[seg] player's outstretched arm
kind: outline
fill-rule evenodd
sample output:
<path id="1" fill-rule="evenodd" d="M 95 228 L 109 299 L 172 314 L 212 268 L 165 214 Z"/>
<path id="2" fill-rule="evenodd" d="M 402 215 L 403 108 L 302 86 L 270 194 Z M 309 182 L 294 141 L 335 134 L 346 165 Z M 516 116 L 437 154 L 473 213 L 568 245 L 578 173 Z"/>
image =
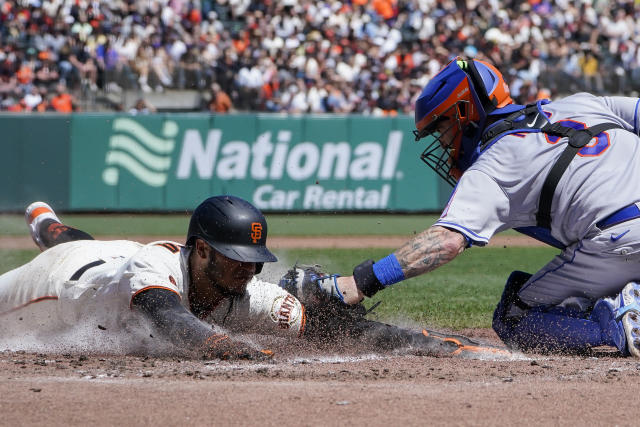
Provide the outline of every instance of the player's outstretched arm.
<path id="1" fill-rule="evenodd" d="M 261 359 L 268 358 L 271 354 L 267 350 L 259 351 L 243 343 L 231 340 L 227 335 L 215 332 L 211 326 L 202 322 L 181 304 L 178 295 L 170 290 L 153 288 L 144 291 L 135 296 L 132 302 L 133 308 L 139 310 L 151 320 L 155 327 L 173 343 L 178 346 L 200 352 L 206 357 L 245 359 Z"/>
<path id="2" fill-rule="evenodd" d="M 371 296 L 380 290 L 397 282 L 429 272 L 451 261 L 465 249 L 467 242 L 464 236 L 459 232 L 439 226 L 433 226 L 419 234 L 396 251 L 388 256 L 376 262 L 368 260 L 355 267 L 353 276 L 339 278 L 337 284 L 347 304 L 356 304 L 366 296 Z"/>

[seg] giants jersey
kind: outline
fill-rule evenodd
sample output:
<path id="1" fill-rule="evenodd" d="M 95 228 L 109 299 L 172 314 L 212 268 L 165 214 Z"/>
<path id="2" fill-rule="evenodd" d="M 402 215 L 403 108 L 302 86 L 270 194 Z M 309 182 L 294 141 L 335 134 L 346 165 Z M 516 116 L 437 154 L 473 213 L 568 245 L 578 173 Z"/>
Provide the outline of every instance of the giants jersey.
<path id="1" fill-rule="evenodd" d="M 572 161 L 560 181 L 554 194 L 551 212 L 551 232 L 553 237 L 566 245 L 597 233 L 596 223 L 615 211 L 640 200 L 640 192 L 635 185 L 640 179 L 640 151 L 638 98 L 598 97 L 585 93 L 580 93 L 542 106 L 542 111 L 552 123 L 558 122 L 576 128 L 588 127 L 609 121 L 620 125 L 625 129 L 611 129 L 591 140 Z M 460 231 L 473 243 L 483 245 L 496 233 L 511 228 L 535 226 L 541 189 L 550 169 L 566 147 L 566 140 L 540 133 L 515 133 L 503 137 L 488 147 L 462 176 L 440 218 L 435 224 Z"/>
<path id="2" fill-rule="evenodd" d="M 0 316 L 13 313 L 17 316 L 46 318 L 48 326 L 54 327 L 55 319 L 67 325 L 72 325 L 88 317 L 100 322 L 101 327 L 120 327 L 127 324 L 134 313 L 131 309 L 131 301 L 139 293 L 152 288 L 166 289 L 177 294 L 185 307 L 189 310 L 188 291 L 189 284 L 188 261 L 190 249 L 173 242 L 160 241 L 145 245 L 130 241 L 102 241 L 88 240 L 71 242 L 57 245 L 45 251 L 28 263 L 0 276 Z M 220 325 L 227 318 L 225 326 L 238 331 L 264 331 L 296 336 L 302 333 L 304 325 L 304 309 L 297 299 L 276 285 L 261 281 L 254 277 L 250 282 L 244 295 L 222 303 L 213 312 L 208 320 Z"/>

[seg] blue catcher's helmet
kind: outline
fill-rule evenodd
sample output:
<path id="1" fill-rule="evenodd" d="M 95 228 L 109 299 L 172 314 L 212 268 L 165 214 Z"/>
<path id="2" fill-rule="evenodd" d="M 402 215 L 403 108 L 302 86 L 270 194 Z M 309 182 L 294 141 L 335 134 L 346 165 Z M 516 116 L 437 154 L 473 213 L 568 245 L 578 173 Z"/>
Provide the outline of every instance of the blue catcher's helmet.
<path id="1" fill-rule="evenodd" d="M 477 149 L 489 115 L 509 113 L 523 107 L 513 105 L 508 87 L 499 71 L 489 63 L 478 60 L 463 60 L 457 57 L 438 73 L 424 88 L 415 105 L 416 140 L 432 135 L 433 141 L 420 156 L 423 161 L 453 186 L 463 173 L 476 159 L 479 154 Z"/>

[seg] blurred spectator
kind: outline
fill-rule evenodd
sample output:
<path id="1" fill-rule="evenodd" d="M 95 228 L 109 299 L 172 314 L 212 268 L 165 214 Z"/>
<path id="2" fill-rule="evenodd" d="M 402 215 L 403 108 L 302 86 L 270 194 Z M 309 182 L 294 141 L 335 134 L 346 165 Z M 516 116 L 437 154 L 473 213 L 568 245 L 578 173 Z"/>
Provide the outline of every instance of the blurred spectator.
<path id="1" fill-rule="evenodd" d="M 60 77 L 56 63 L 52 59 L 52 54 L 47 50 L 43 50 L 38 54 L 38 58 L 41 62 L 36 66 L 34 84 L 48 88 L 52 87 L 59 81 Z"/>
<path id="2" fill-rule="evenodd" d="M 75 73 L 75 77 L 77 77 L 82 85 L 88 86 L 93 90 L 97 90 L 97 84 L 98 68 L 96 64 L 97 58 L 91 55 L 90 51 L 85 42 L 75 37 L 70 39 L 71 43 L 70 47 L 69 60 Z"/>
<path id="3" fill-rule="evenodd" d="M 211 86 L 211 97 L 210 101 L 208 105 L 208 110 L 212 112 L 219 113 L 229 113 L 232 109 L 232 103 L 230 98 L 221 88 L 219 84 L 213 83 Z"/>
<path id="4" fill-rule="evenodd" d="M 388 22 L 392 20 L 397 16 L 397 11 L 396 7 L 397 3 L 397 0 L 372 0 L 372 5 L 377 14 L 381 17 Z"/>
<path id="5" fill-rule="evenodd" d="M 29 92 L 25 95 L 23 99 L 24 107 L 27 111 L 33 111 L 43 100 L 42 96 L 38 87 L 34 85 L 32 85 Z"/>
<path id="6" fill-rule="evenodd" d="M 72 96 L 68 93 L 64 84 L 58 84 L 56 87 L 55 94 L 50 101 L 51 108 L 56 112 L 65 113 L 71 113 L 74 109 L 74 100 Z"/>
<path id="7" fill-rule="evenodd" d="M 587 50 L 579 59 L 579 63 L 583 77 L 585 89 L 590 92 L 593 92 L 597 94 L 602 93 L 604 88 L 602 77 L 599 68 L 600 64 L 597 57 L 591 51 Z"/>
<path id="8" fill-rule="evenodd" d="M 134 69 L 137 73 L 139 75 L 138 82 L 142 91 L 147 93 L 153 91 L 149 83 L 149 77 L 151 66 L 152 66 L 153 52 L 152 48 L 146 43 L 141 43 L 138 49 L 134 64 Z"/>
<path id="9" fill-rule="evenodd" d="M 25 112 L 27 111 L 24 99 L 22 99 L 16 103 L 14 99 L 13 101 L 9 103 L 7 107 L 7 111 L 12 112 Z"/>
<path id="10" fill-rule="evenodd" d="M 262 73 L 255 60 L 249 57 L 247 57 L 245 64 L 240 68 L 235 82 L 237 85 L 239 94 L 238 97 L 238 105 L 239 109 L 257 110 L 259 105 L 259 94 L 264 82 Z"/>
<path id="11" fill-rule="evenodd" d="M 130 76 L 131 71 L 129 67 L 127 58 L 121 54 L 108 37 L 101 35 L 96 40 L 95 54 L 99 77 L 101 87 L 108 87 L 110 91 L 119 92 L 123 87 L 129 87 Z M 148 59 L 145 54 L 138 51 L 138 56 L 136 59 L 136 64 L 148 64 Z M 95 91 L 97 86 L 89 80 L 89 86 L 90 90 Z"/>
<path id="12" fill-rule="evenodd" d="M 161 47 L 156 47 L 154 50 L 154 55 L 151 61 L 151 68 L 154 76 L 157 81 L 156 90 L 161 92 L 165 88 L 170 88 L 173 84 L 173 65 L 169 60 L 166 50 Z"/>
<path id="13" fill-rule="evenodd" d="M 143 115 L 152 113 L 156 112 L 155 107 L 144 99 L 140 97 L 129 111 L 129 114 L 134 115 L 142 114 Z"/>
<path id="14" fill-rule="evenodd" d="M 188 48 L 186 52 L 181 55 L 178 67 L 178 87 L 181 89 L 195 89 L 200 90 L 204 88 L 204 76 L 203 67 L 200 61 L 200 52 L 197 46 L 193 46 Z"/>
<path id="15" fill-rule="evenodd" d="M 35 75 L 35 69 L 36 65 L 35 58 L 35 48 L 29 48 L 26 52 L 26 57 L 22 61 L 18 61 L 19 66 L 16 75 L 19 84 L 23 89 L 23 90 L 28 88 L 32 85 Z"/>
<path id="16" fill-rule="evenodd" d="M 16 76 L 12 75 L 0 74 L 0 95 L 5 95 L 13 92 L 17 89 L 18 85 Z"/>

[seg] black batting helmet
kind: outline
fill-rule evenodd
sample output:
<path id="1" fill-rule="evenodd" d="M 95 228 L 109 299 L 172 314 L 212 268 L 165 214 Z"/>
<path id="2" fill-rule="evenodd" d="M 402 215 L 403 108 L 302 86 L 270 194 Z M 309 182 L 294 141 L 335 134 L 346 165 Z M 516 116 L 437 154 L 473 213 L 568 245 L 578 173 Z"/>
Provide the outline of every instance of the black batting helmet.
<path id="1" fill-rule="evenodd" d="M 250 203 L 238 197 L 227 195 L 211 197 L 202 202 L 194 211 L 191 217 L 187 235 L 187 246 L 193 246 L 196 238 L 204 240 L 213 248 L 227 257 L 237 261 L 262 263 L 267 262 L 274 262 L 278 260 L 266 247 L 267 225 L 264 215 Z"/>

